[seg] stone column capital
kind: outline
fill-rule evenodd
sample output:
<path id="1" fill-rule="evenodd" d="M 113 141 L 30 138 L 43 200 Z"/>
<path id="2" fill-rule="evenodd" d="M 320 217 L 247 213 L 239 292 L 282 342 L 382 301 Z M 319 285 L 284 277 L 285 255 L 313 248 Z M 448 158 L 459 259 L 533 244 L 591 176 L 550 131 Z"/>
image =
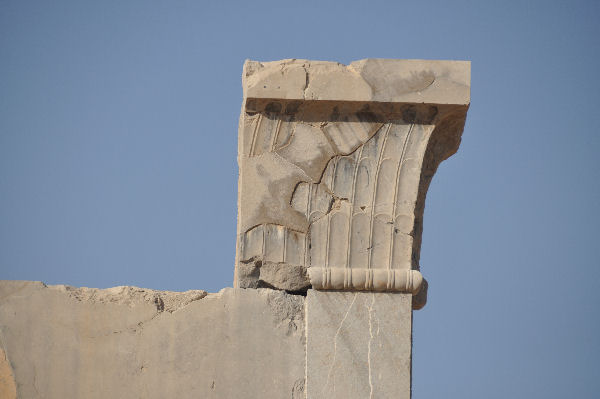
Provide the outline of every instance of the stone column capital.
<path id="1" fill-rule="evenodd" d="M 240 165 L 238 227 L 235 285 L 239 287 L 270 287 L 299 292 L 308 288 L 367 291 L 384 291 L 418 293 L 423 279 L 418 270 L 424 205 L 427 189 L 439 163 L 457 151 L 470 100 L 470 61 L 452 61 L 365 59 L 345 65 L 340 63 L 291 59 L 271 62 L 245 61 L 243 73 L 244 100 L 240 119 L 238 159 Z"/>

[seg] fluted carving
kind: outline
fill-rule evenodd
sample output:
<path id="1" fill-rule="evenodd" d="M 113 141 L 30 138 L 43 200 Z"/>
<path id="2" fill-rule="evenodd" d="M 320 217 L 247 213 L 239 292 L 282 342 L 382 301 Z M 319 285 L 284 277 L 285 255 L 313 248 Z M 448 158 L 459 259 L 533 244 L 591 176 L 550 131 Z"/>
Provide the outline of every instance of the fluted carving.
<path id="1" fill-rule="evenodd" d="M 391 90 L 382 101 L 367 101 L 383 89 L 363 92 L 364 101 L 336 99 L 331 92 L 311 86 L 309 82 L 326 82 L 325 75 L 332 79 L 354 79 L 352 66 L 332 66 L 292 60 L 281 64 L 280 75 L 267 73 L 260 64 L 247 62 L 245 72 L 245 102 L 240 121 L 239 155 L 240 171 L 236 286 L 265 286 L 294 290 L 305 288 L 355 290 L 418 292 L 423 278 L 418 272 L 423 209 L 427 188 L 439 163 L 457 150 L 468 105 L 461 97 L 447 103 L 416 103 L 401 101 L 402 97 L 413 96 L 411 86 L 428 93 L 439 89 L 447 77 L 438 71 L 426 70 L 419 72 L 417 81 L 403 80 L 406 92 Z M 366 63 L 353 68 L 360 71 L 367 85 L 373 90 L 382 77 L 367 76 L 364 71 L 373 69 Z M 303 92 L 284 88 L 280 98 L 271 96 L 289 81 L 292 85 L 304 83 Z M 323 75 L 318 73 L 310 80 L 311 71 L 328 71 Z M 264 85 L 264 97 L 258 94 Z"/>

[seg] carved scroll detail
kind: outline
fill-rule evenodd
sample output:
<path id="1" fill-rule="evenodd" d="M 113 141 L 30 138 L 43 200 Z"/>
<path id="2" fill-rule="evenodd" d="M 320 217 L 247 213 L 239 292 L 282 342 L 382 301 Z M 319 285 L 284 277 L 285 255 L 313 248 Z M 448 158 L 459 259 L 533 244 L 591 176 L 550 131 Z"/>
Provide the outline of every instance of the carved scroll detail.
<path id="1" fill-rule="evenodd" d="M 314 289 L 333 290 L 358 290 L 381 291 L 395 291 L 411 293 L 415 296 L 420 290 L 423 282 L 423 278 L 420 272 L 415 270 L 381 269 L 349 268 L 332 268 L 312 267 L 308 269 L 312 286 Z"/>

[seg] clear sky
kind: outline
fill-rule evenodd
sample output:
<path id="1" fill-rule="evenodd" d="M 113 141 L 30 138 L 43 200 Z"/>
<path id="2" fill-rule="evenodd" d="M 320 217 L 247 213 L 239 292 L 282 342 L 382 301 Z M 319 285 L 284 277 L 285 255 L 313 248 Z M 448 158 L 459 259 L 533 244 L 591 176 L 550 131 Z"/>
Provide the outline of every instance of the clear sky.
<path id="1" fill-rule="evenodd" d="M 428 306 L 414 314 L 413 398 L 600 398 L 600 132 L 600 1 L 294 1 L 203 2 L 199 1 L 0 1 L 0 278 L 95 287 L 130 285 L 169 290 L 205 289 L 211 292 L 232 284 L 235 248 L 237 179 L 236 148 L 243 61 L 248 58 L 262 61 L 296 58 L 349 62 L 368 57 L 472 60 L 472 102 L 459 152 L 440 166 L 427 197 L 420 269 L 430 282 Z"/>

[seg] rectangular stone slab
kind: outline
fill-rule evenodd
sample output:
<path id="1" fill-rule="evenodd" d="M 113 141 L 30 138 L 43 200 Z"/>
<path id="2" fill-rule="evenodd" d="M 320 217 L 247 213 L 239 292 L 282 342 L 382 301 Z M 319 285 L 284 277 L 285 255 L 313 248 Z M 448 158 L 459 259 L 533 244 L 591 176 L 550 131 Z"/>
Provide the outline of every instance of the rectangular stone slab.
<path id="1" fill-rule="evenodd" d="M 306 303 L 307 361 L 307 378 L 306 383 L 307 399 L 319 399 L 342 398 L 346 399 L 389 398 L 410 399 L 411 390 L 411 294 L 389 293 L 309 290 Z"/>

